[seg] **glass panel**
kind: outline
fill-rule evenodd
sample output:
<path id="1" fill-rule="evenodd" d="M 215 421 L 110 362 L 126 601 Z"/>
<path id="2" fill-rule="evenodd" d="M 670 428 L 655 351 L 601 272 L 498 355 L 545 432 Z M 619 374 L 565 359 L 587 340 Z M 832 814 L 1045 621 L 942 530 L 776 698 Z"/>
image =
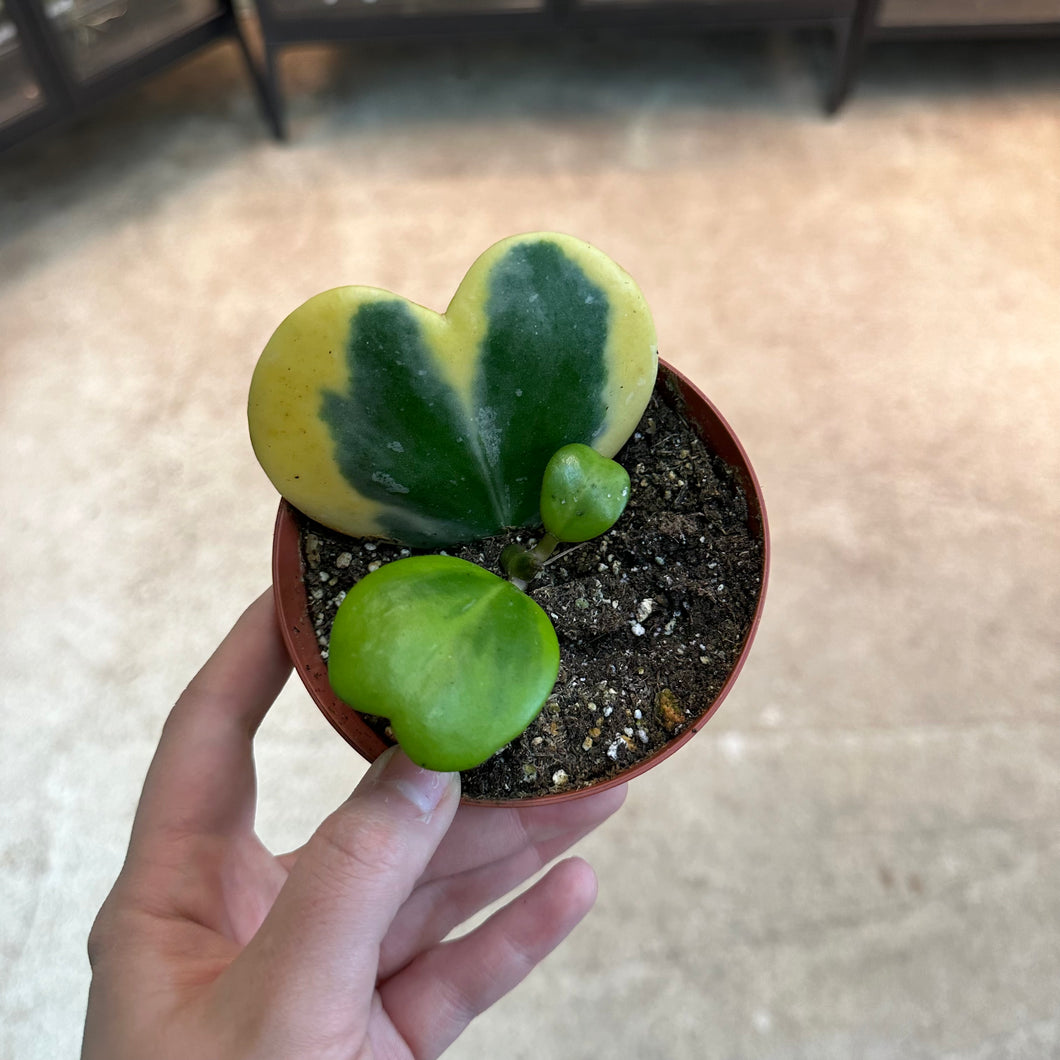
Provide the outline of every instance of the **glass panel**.
<path id="1" fill-rule="evenodd" d="M 1060 0 L 884 0 L 879 17 L 879 25 L 886 26 L 1000 25 L 1060 21 Z"/>
<path id="2" fill-rule="evenodd" d="M 83 81 L 148 51 L 167 40 L 216 16 L 222 8 L 218 0 L 46 0 L 45 13 L 52 22 L 76 76 Z"/>
<path id="3" fill-rule="evenodd" d="M 4 3 L 0 0 L 0 125 L 38 109 L 44 102 L 43 93 L 33 73 L 20 41 L 16 27 L 4 10 Z"/>
<path id="4" fill-rule="evenodd" d="M 435 16 L 485 13 L 499 11 L 539 11 L 544 9 L 545 0 L 272 0 L 271 6 L 278 18 L 299 17 L 333 17 L 337 19 L 387 17 Z"/>

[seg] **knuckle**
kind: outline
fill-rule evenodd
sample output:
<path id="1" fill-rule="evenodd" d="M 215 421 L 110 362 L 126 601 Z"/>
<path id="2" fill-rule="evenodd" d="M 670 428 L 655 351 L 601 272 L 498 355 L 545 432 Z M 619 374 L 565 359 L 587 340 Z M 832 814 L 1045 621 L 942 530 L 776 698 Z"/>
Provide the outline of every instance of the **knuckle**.
<path id="1" fill-rule="evenodd" d="M 115 939 L 114 920 L 110 897 L 103 904 L 96 916 L 90 929 L 87 940 L 87 953 L 90 967 L 95 970 L 112 948 Z"/>
<path id="2" fill-rule="evenodd" d="M 448 1035 L 455 1038 L 481 1013 L 488 1002 L 484 1002 L 479 996 L 479 991 L 468 985 L 453 979 L 440 978 L 437 985 L 439 996 L 436 1011 L 437 1015 L 446 1021 L 449 1026 Z"/>
<path id="3" fill-rule="evenodd" d="M 406 861 L 406 845 L 400 831 L 393 828 L 388 820 L 368 812 L 353 812 L 344 808 L 330 815 L 319 828 L 311 841 L 316 848 L 316 860 L 326 873 L 340 879 L 364 881 L 395 874 Z"/>

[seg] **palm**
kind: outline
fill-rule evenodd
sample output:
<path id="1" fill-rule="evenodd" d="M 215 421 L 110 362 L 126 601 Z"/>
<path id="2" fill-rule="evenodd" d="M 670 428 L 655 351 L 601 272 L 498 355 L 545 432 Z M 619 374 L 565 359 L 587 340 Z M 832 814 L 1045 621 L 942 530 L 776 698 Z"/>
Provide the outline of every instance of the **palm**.
<path id="1" fill-rule="evenodd" d="M 172 921 L 174 929 L 184 928 L 211 936 L 219 951 L 227 951 L 231 960 L 254 937 L 288 875 L 282 859 L 271 854 L 253 833 L 219 843 L 206 840 L 197 844 L 199 848 L 185 864 L 186 908 L 184 919 Z"/>

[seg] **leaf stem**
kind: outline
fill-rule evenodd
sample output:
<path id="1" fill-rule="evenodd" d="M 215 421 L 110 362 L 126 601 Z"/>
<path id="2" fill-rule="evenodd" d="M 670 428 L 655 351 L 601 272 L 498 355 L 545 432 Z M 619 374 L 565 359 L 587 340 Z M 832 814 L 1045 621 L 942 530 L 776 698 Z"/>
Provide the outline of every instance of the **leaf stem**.
<path id="1" fill-rule="evenodd" d="M 532 549 L 526 549 L 514 544 L 505 547 L 501 557 L 501 564 L 508 575 L 508 580 L 521 591 L 525 592 L 530 582 L 548 561 L 559 542 L 558 538 L 547 531 Z"/>
<path id="2" fill-rule="evenodd" d="M 543 566 L 555 549 L 559 543 L 559 539 L 552 533 L 546 532 L 530 552 L 530 554 L 539 565 Z"/>

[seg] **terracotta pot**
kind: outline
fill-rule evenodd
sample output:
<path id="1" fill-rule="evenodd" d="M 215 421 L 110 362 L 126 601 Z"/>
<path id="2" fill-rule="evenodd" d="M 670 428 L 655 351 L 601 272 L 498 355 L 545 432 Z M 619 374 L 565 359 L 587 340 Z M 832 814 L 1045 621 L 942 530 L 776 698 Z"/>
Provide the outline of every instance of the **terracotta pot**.
<path id="1" fill-rule="evenodd" d="M 665 362 L 660 362 L 660 377 L 673 379 L 701 439 L 735 471 L 748 501 L 748 527 L 763 543 L 763 575 L 754 615 L 738 659 L 718 695 L 692 725 L 680 732 L 653 754 L 615 777 L 586 788 L 494 802 L 475 799 L 474 804 L 524 806 L 566 801 L 628 781 L 659 764 L 694 736 L 715 712 L 735 682 L 745 662 L 760 621 L 765 596 L 770 557 L 768 527 L 760 486 L 744 449 L 720 413 L 697 387 Z M 282 633 L 297 672 L 315 702 L 331 724 L 365 759 L 372 761 L 389 746 L 358 714 L 336 697 L 331 688 L 308 611 L 299 536 L 298 518 L 293 508 L 281 500 L 274 533 L 273 570 L 276 604 Z"/>

